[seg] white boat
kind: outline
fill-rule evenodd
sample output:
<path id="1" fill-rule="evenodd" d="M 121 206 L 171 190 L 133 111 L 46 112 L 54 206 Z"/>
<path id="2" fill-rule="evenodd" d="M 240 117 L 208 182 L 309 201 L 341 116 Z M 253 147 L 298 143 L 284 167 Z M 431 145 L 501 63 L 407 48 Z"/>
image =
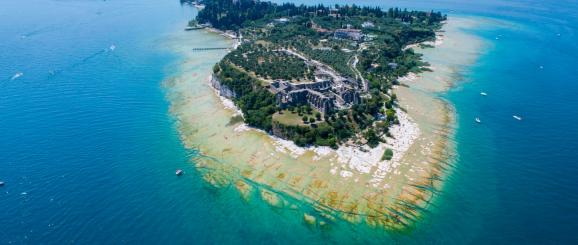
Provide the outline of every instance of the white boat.
<path id="1" fill-rule="evenodd" d="M 183 174 L 184 173 L 183 170 L 179 169 L 177 170 L 176 171 L 176 175 L 179 176 Z"/>
<path id="2" fill-rule="evenodd" d="M 522 120 L 522 117 L 515 115 L 513 115 L 513 118 L 517 120 Z"/>
<path id="3" fill-rule="evenodd" d="M 476 116 L 475 120 L 477 123 L 481 123 L 481 121 L 478 116 L 477 118 Z"/>
<path id="4" fill-rule="evenodd" d="M 487 96 L 487 93 L 483 92 L 481 92 L 480 95 L 485 96 Z"/>
<path id="5" fill-rule="evenodd" d="M 109 47 L 110 51 L 114 51 L 116 48 L 116 47 L 114 44 Z"/>
<path id="6" fill-rule="evenodd" d="M 5 184 L 5 182 L 0 181 L 0 187 L 4 186 Z"/>
<path id="7" fill-rule="evenodd" d="M 22 72 L 18 72 L 10 79 L 13 80 L 17 79 L 25 74 L 22 73 Z"/>

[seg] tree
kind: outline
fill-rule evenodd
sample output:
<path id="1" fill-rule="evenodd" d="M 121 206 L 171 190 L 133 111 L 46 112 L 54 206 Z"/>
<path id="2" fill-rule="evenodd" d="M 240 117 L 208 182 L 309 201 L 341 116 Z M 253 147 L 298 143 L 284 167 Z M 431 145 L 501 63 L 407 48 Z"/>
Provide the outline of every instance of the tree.
<path id="1" fill-rule="evenodd" d="M 374 148 L 378 145 L 380 141 L 379 137 L 378 137 L 373 129 L 368 129 L 370 130 L 366 131 L 365 135 L 364 135 L 368 145 L 369 146 L 372 148 Z"/>
<path id="2" fill-rule="evenodd" d="M 393 152 L 391 149 L 387 148 L 384 152 L 383 156 L 382 156 L 381 160 L 391 160 L 393 156 L 394 153 Z"/>
<path id="3" fill-rule="evenodd" d="M 320 112 L 316 112 L 315 116 L 317 120 L 321 120 L 321 113 Z"/>
<path id="4" fill-rule="evenodd" d="M 392 109 L 387 109 L 386 113 L 387 121 L 393 122 L 395 119 L 395 111 Z"/>
<path id="5" fill-rule="evenodd" d="M 311 123 L 315 123 L 316 119 L 312 117 L 310 118 L 309 119 L 310 124 Z"/>
<path id="6" fill-rule="evenodd" d="M 306 123 L 308 122 L 308 117 L 307 116 L 303 116 L 302 119 L 303 122 Z"/>

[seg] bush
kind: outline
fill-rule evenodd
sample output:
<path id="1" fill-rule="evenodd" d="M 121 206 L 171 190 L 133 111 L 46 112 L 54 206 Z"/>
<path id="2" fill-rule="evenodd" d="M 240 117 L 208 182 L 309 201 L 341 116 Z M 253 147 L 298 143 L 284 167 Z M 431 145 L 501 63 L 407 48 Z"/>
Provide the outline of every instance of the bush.
<path id="1" fill-rule="evenodd" d="M 393 156 L 393 152 L 392 150 L 388 148 L 388 149 L 385 150 L 381 160 L 391 160 Z"/>
<path id="2" fill-rule="evenodd" d="M 371 148 L 375 148 L 379 144 L 380 140 L 373 129 L 369 129 L 365 134 L 364 136 L 367 141 L 367 145 L 371 147 Z"/>

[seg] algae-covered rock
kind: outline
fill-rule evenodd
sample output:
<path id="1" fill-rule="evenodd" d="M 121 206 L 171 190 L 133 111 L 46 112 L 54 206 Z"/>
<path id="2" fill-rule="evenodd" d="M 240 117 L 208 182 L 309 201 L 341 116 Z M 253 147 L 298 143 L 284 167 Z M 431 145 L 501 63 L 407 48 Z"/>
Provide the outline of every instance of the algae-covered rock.
<path id="1" fill-rule="evenodd" d="M 312 215 L 310 215 L 306 213 L 305 212 L 303 219 L 304 217 L 304 221 L 308 224 L 311 225 L 315 225 L 316 223 L 316 217 Z"/>

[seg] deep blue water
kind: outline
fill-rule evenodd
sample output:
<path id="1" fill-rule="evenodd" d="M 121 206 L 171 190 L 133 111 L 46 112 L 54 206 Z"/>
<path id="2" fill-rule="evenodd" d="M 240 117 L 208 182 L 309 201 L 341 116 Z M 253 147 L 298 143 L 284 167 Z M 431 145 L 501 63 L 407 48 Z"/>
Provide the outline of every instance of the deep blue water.
<path id="1" fill-rule="evenodd" d="M 456 166 L 430 215 L 413 230 L 402 234 L 391 234 L 341 225 L 329 230 L 320 231 L 303 225 L 300 217 L 259 203 L 244 203 L 232 190 L 217 190 L 207 187 L 195 173 L 188 159 L 191 154 L 181 144 L 160 83 L 179 59 L 158 44 L 167 34 L 179 30 L 194 13 L 190 8 L 180 6 L 178 1 L 130 0 L 107 1 L 4 0 L 0 5 L 0 179 L 7 183 L 0 191 L 0 243 L 95 244 L 141 243 L 148 244 L 171 243 L 370 243 L 474 243 L 574 244 L 578 243 L 578 169 L 578 105 L 577 52 L 578 3 L 571 1 L 486 1 L 474 4 L 467 1 L 360 1 L 355 3 L 448 11 L 452 14 L 484 16 L 512 24 L 488 26 L 472 32 L 490 43 L 476 64 L 461 71 L 462 78 L 448 94 L 442 96 L 454 104 L 458 114 L 456 141 L 459 155 Z M 188 174 L 175 179 L 175 168 L 183 168 Z M 472 122 L 477 115 L 484 121 L 480 126 Z M 513 120 L 512 114 L 522 115 L 523 121 Z M 11 79 L 17 72 L 25 73 L 20 78 Z M 480 97 L 480 90 L 488 93 L 488 97 Z"/>

